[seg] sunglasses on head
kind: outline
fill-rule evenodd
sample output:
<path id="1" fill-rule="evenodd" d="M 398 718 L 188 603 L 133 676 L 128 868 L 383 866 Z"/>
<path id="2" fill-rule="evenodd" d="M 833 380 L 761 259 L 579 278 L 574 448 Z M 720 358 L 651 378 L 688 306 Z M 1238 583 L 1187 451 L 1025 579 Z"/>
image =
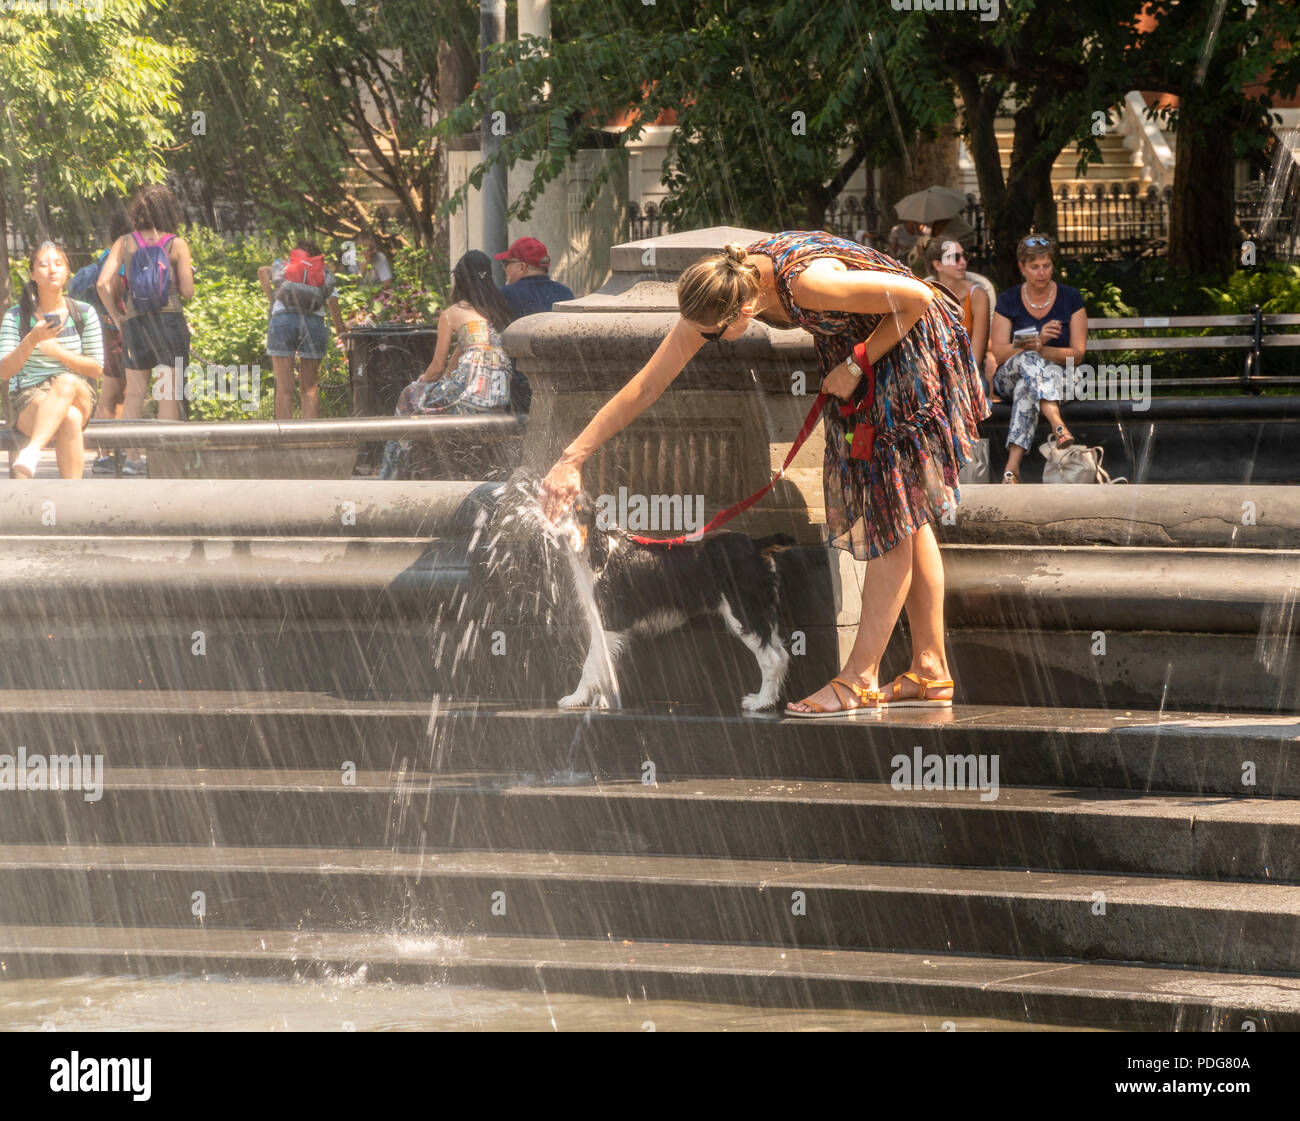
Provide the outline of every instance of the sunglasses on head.
<path id="1" fill-rule="evenodd" d="M 1041 235 L 1032 235 L 1023 239 L 1022 244 L 1025 248 L 1045 248 L 1050 247 L 1051 241 L 1048 237 Z"/>

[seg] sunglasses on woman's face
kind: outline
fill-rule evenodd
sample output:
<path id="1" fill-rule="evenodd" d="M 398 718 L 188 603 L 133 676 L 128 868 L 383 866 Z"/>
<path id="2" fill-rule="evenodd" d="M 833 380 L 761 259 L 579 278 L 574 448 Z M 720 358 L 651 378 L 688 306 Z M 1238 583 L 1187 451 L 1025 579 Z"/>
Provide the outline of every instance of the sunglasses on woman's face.
<path id="1" fill-rule="evenodd" d="M 726 324 L 713 332 L 700 332 L 701 337 L 707 341 L 717 341 L 725 332 L 737 320 L 734 318 Z"/>

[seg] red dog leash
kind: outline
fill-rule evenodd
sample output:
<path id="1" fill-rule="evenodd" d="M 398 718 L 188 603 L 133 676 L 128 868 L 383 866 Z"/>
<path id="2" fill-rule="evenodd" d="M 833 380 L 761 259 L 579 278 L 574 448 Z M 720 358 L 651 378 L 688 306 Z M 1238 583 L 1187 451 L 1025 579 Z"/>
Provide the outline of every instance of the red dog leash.
<path id="1" fill-rule="evenodd" d="M 718 513 L 702 528 L 688 535 L 662 539 L 627 533 L 627 539 L 639 545 L 670 547 L 696 541 L 751 507 L 769 492 L 784 475 L 786 470 L 809 437 L 830 395 L 819 391 L 780 469 L 767 484 L 743 500 Z M 859 413 L 859 419 L 850 436 L 850 458 L 866 460 L 870 458 L 874 447 L 874 430 L 865 420 L 873 401 L 875 390 L 875 372 L 865 354 L 865 343 L 860 343 L 853 351 L 855 360 L 862 367 L 867 385 L 867 392 L 859 402 L 841 405 L 841 413 L 844 418 Z"/>

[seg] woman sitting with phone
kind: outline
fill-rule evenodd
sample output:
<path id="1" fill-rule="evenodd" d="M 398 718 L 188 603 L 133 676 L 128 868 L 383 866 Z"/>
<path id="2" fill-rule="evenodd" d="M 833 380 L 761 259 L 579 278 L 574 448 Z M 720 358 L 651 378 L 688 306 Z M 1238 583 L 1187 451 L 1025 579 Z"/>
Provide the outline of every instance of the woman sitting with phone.
<path id="1" fill-rule="evenodd" d="M 1066 365 L 1080 363 L 1086 351 L 1087 313 L 1080 291 L 1053 281 L 1052 240 L 1038 233 L 1021 239 L 1016 251 L 1023 284 L 998 294 L 988 347 L 998 364 L 989 384 L 994 394 L 1011 402 L 1012 409 L 1007 441 L 1007 464 L 1002 483 L 1020 483 L 1020 468 L 1025 452 L 1032 447 L 1040 410 L 1051 427 L 1051 438 L 1062 449 L 1075 442 L 1062 420 L 1058 404 L 1065 394 Z"/>
<path id="2" fill-rule="evenodd" d="M 100 379 L 104 355 L 101 325 L 92 306 L 64 297 L 64 287 L 69 277 L 69 264 L 63 249 L 48 240 L 36 248 L 29 258 L 30 279 L 22 288 L 19 304 L 9 309 L 0 322 L 0 380 L 8 381 L 15 428 L 30 440 L 11 462 L 11 478 L 33 478 L 45 445 L 54 441 L 61 478 L 81 479 L 84 467 L 83 431 L 93 412 L 97 393 L 86 379 Z"/>

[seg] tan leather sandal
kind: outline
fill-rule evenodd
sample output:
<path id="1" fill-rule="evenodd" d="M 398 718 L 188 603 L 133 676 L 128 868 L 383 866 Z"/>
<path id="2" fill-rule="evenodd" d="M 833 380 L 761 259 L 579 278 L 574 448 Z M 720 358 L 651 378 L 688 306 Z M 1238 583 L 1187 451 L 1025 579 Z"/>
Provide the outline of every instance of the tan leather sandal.
<path id="1" fill-rule="evenodd" d="M 833 677 L 829 684 L 841 707 L 834 709 L 828 709 L 808 699 L 798 702 L 810 706 L 815 711 L 809 712 L 798 711 L 786 706 L 785 715 L 798 718 L 826 718 L 859 714 L 880 715 L 884 694 L 877 690 L 871 690 L 840 677 Z M 857 702 L 850 706 L 849 701 Z"/>
<path id="2" fill-rule="evenodd" d="M 944 698 L 928 697 L 927 692 L 931 689 L 956 688 L 952 680 L 926 679 L 913 672 L 909 671 L 898 676 L 885 687 L 892 692 L 886 694 L 881 706 L 887 708 L 913 707 L 924 708 L 952 708 L 952 697 Z M 901 697 L 901 682 L 905 679 L 911 681 L 917 686 L 918 691 L 914 697 Z"/>

